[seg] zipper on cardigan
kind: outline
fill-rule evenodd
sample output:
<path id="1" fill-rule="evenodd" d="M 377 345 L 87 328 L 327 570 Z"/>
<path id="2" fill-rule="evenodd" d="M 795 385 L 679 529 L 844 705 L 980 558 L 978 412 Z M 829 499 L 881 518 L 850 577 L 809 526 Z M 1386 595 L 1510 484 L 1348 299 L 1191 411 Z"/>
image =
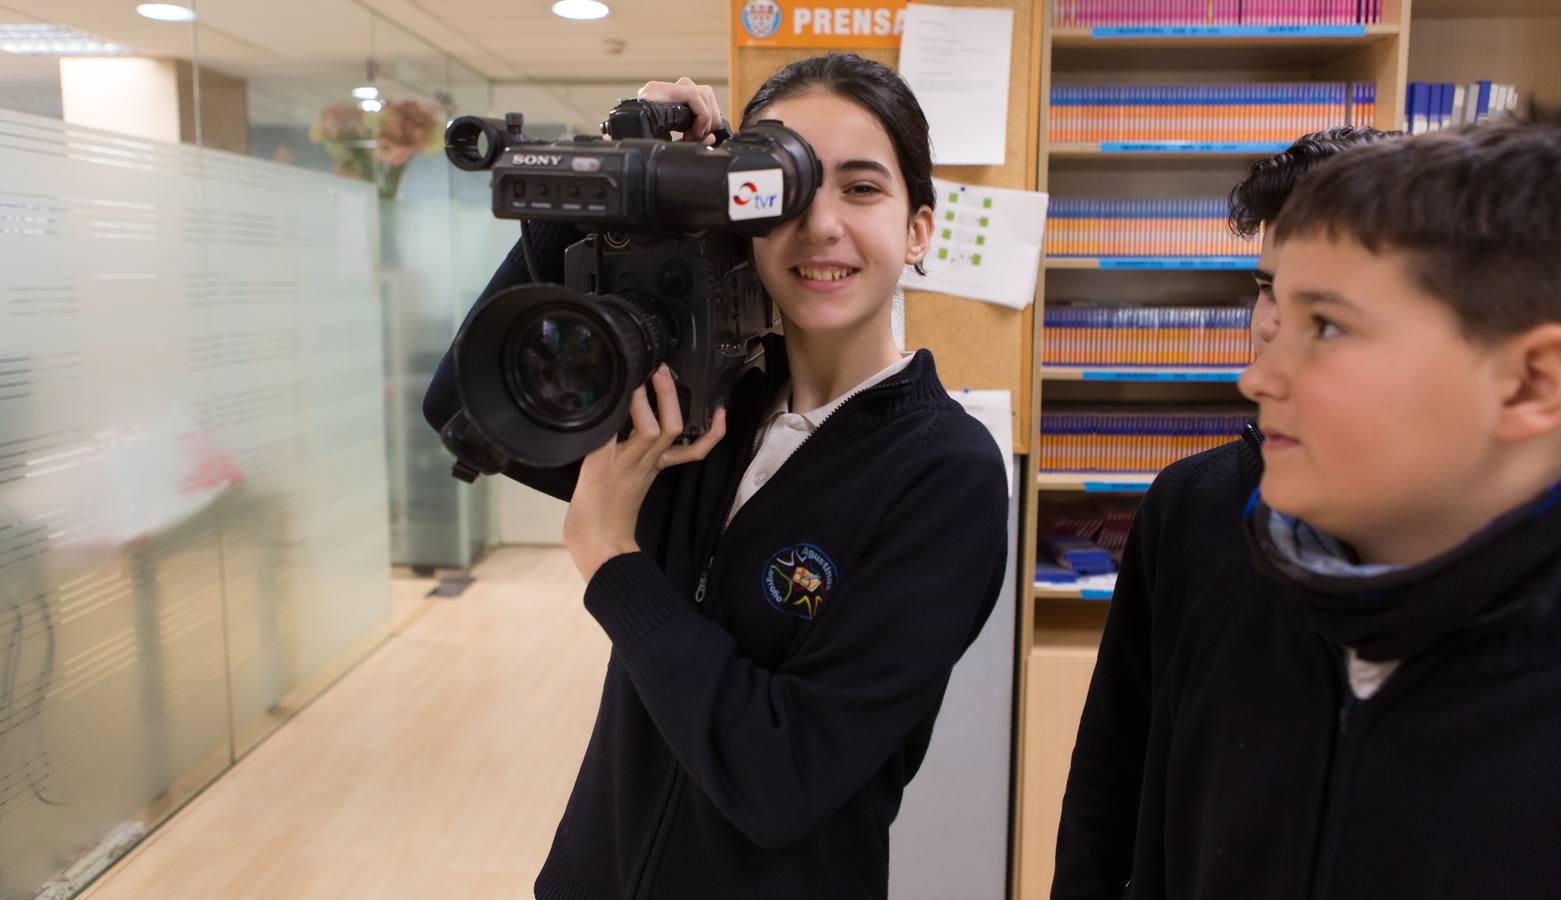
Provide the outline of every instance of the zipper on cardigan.
<path id="1" fill-rule="evenodd" d="M 676 765 L 672 782 L 662 801 L 662 805 L 631 896 L 638 898 L 646 894 L 650 886 L 651 866 L 654 857 L 658 856 L 669 816 L 669 811 L 683 774 L 682 765 Z M 738 511 L 738 516 L 775 482 L 780 474 L 788 469 L 806 446 L 812 443 L 841 409 L 858 398 L 877 390 L 910 385 L 909 379 L 884 382 L 850 396 L 820 422 L 818 428 L 801 443 L 772 478 Z M 714 564 L 720 543 L 730 524 L 725 519 L 747 466 L 752 460 L 746 457 L 737 479 L 727 497 L 721 519 L 723 523 L 717 531 L 704 567 L 697 583 L 694 599 L 695 605 L 702 605 L 705 600 L 709 576 Z"/>
<path id="2" fill-rule="evenodd" d="M 726 497 L 721 518 L 723 524 L 718 528 L 704 567 L 697 583 L 694 599 L 695 605 L 702 605 L 706 596 L 709 575 L 713 567 L 722 538 L 733 522 L 778 480 L 780 475 L 792 467 L 793 463 L 807 446 L 815 442 L 826 426 L 846 406 L 863 396 L 885 389 L 908 386 L 913 383 L 910 378 L 885 381 L 849 396 L 819 422 L 818 427 L 802 441 L 772 477 L 731 517 L 731 521 L 726 521 L 731 504 L 735 499 L 737 487 L 756 453 L 746 455 L 736 483 Z"/>

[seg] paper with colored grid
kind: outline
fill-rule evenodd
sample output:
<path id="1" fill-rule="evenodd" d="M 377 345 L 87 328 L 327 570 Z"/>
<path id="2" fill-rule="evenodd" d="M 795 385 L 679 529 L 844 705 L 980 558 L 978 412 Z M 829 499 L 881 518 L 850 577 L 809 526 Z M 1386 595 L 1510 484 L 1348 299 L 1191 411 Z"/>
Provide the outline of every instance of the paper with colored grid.
<path id="1" fill-rule="evenodd" d="M 962 184 L 934 178 L 937 202 L 931 243 L 924 264 L 927 274 L 924 278 L 907 267 L 900 283 L 905 288 L 940 292 L 1019 309 L 1033 302 L 1045 231 L 1048 197 L 1045 193 Z"/>

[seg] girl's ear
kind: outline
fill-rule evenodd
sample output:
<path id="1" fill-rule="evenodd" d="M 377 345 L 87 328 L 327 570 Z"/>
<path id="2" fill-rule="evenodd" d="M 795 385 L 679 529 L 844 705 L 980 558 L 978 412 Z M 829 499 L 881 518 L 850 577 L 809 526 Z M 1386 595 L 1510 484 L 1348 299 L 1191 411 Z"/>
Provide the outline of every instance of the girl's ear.
<path id="1" fill-rule="evenodd" d="M 1561 323 L 1546 323 L 1508 340 L 1501 350 L 1506 384 L 1497 426 L 1497 437 L 1510 442 L 1518 442 L 1550 434 L 1561 434 Z"/>
<path id="2" fill-rule="evenodd" d="M 913 265 L 921 262 L 929 249 L 934 220 L 932 207 L 923 205 L 912 214 L 908 226 L 908 242 L 904 264 Z"/>

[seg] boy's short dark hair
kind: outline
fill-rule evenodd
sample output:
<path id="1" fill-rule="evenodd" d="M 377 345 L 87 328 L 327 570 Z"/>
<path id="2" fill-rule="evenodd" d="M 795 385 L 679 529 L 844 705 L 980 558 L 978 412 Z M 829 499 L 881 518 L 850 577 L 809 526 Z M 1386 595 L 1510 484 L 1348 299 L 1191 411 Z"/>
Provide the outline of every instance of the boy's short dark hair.
<path id="1" fill-rule="evenodd" d="M 1351 148 L 1402 135 L 1396 131 L 1386 132 L 1363 126 L 1342 126 L 1305 135 L 1278 154 L 1253 163 L 1246 178 L 1233 188 L 1229 197 L 1229 226 L 1234 233 L 1247 239 L 1258 234 L 1264 222 L 1273 222 L 1301 177 L 1320 162 Z"/>
<path id="2" fill-rule="evenodd" d="M 1471 339 L 1500 339 L 1548 322 L 1561 321 L 1561 122 L 1504 122 L 1440 131 L 1364 148 L 1347 154 L 1300 183 L 1269 232 L 1275 241 L 1315 236 L 1354 240 L 1371 252 L 1398 251 L 1407 254 L 1410 272 L 1424 291 L 1448 303 Z"/>

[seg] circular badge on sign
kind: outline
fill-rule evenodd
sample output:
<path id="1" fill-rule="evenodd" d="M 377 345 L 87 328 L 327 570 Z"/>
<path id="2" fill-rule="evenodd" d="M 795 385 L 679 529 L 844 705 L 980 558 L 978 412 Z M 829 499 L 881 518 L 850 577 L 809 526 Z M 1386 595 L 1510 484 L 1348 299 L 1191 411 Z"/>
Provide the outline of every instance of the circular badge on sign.
<path id="1" fill-rule="evenodd" d="M 781 8 L 779 3 L 774 0 L 751 0 L 744 5 L 741 18 L 743 27 L 752 38 L 762 40 L 774 36 L 779 29 L 781 20 Z"/>
<path id="2" fill-rule="evenodd" d="M 801 543 L 776 552 L 770 557 L 761 580 L 764 594 L 770 605 L 776 610 L 806 620 L 815 619 L 830 595 L 837 579 L 837 571 L 833 562 L 821 548 L 809 543 Z"/>

